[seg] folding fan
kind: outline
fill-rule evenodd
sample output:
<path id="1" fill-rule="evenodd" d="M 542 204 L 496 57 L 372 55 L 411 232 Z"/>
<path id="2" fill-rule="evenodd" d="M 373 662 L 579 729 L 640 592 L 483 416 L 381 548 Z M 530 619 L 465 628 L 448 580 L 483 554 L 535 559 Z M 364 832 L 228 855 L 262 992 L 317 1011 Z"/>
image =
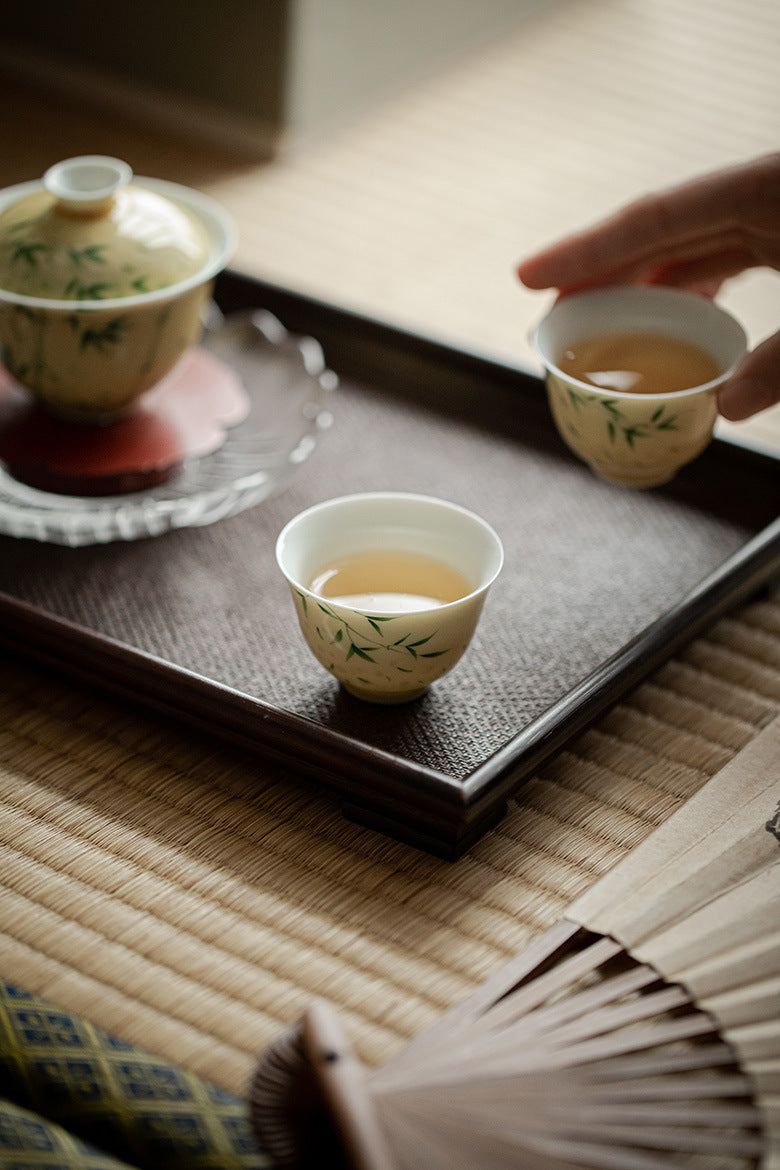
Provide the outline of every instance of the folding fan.
<path id="1" fill-rule="evenodd" d="M 780 722 L 779 717 L 649 838 L 572 906 L 566 916 L 467 998 L 375 1071 L 363 1072 L 342 1035 L 333 1009 L 315 1002 L 298 1027 L 281 1037 L 260 1063 L 252 1087 L 251 1116 L 258 1135 L 281 1167 L 340 1164 L 359 1170 L 659 1170 L 687 1166 L 717 1170 L 780 1169 Z"/>

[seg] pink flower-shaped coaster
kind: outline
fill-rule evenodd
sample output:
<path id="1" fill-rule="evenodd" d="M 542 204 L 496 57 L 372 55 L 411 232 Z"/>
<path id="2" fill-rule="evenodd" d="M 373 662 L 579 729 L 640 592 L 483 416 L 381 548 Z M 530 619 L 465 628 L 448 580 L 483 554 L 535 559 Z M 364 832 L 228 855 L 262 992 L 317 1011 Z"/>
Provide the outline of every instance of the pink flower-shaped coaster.
<path id="1" fill-rule="evenodd" d="M 144 395 L 133 412 L 104 424 L 78 422 L 59 417 L 36 402 L 0 367 L 0 459 L 13 479 L 38 489 L 63 495 L 96 496 L 123 494 L 151 488 L 168 480 L 177 472 L 185 458 L 198 458 L 214 452 L 224 443 L 227 431 L 244 420 L 250 411 L 250 401 L 237 375 L 228 366 L 201 348 L 188 351 L 169 375 Z"/>

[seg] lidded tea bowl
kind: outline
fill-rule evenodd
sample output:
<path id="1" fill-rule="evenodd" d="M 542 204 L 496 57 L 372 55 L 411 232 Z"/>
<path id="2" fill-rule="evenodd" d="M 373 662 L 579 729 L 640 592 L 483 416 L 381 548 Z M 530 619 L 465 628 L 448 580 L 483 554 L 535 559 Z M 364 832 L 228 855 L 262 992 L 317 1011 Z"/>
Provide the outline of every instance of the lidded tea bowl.
<path id="1" fill-rule="evenodd" d="M 235 246 L 235 230 L 229 217 L 215 201 L 191 188 L 150 178 L 135 179 L 127 163 L 105 156 L 81 156 L 54 165 L 39 182 L 20 184 L 0 192 L 0 356 L 9 373 L 37 399 L 57 411 L 97 421 L 126 411 L 144 392 L 164 377 L 200 335 L 203 311 L 214 277 L 227 264 Z"/>

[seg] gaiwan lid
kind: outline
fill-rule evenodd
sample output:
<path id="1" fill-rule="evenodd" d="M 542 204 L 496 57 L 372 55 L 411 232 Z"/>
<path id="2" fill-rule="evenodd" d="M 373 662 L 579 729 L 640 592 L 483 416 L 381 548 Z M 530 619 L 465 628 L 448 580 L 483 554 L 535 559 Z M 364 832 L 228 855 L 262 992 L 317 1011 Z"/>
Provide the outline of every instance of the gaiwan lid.
<path id="1" fill-rule="evenodd" d="M 148 180 L 134 184 L 131 168 L 120 160 L 104 156 L 83 156 L 58 163 L 47 171 L 42 181 L 9 189 L 10 202 L 0 208 L 0 290 L 29 297 L 84 303 L 143 296 L 190 279 L 207 267 L 212 250 L 209 235 L 202 221 L 186 204 L 168 195 L 176 186 Z"/>

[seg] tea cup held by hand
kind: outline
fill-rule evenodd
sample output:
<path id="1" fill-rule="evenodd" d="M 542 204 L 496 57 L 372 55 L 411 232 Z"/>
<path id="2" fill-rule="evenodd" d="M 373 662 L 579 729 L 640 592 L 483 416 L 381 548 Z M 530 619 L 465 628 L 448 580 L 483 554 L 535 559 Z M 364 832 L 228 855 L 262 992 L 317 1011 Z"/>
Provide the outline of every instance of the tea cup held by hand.
<path id="1" fill-rule="evenodd" d="M 733 317 L 706 297 L 675 289 L 657 286 L 607 288 L 569 295 L 559 300 L 534 330 L 531 340 L 546 371 L 545 382 L 552 416 L 563 440 L 601 478 L 630 486 L 652 487 L 669 481 L 681 467 L 699 455 L 710 442 L 717 413 L 716 391 L 731 375 L 747 349 L 746 333 Z M 639 393 L 595 386 L 564 371 L 559 364 L 567 348 L 602 334 L 654 334 L 692 343 L 714 359 L 719 375 L 700 385 L 667 393 Z"/>
<path id="2" fill-rule="evenodd" d="M 277 562 L 289 585 L 301 630 L 315 657 L 353 696 L 378 703 L 396 704 L 420 697 L 434 680 L 448 672 L 464 654 L 477 625 L 487 593 L 503 564 L 503 550 L 498 536 L 484 520 L 460 506 L 435 498 L 408 493 L 376 492 L 345 496 L 314 505 L 291 520 L 280 533 L 276 547 Z M 326 564 L 364 553 L 410 554 L 434 559 L 464 577 L 464 595 L 437 607 L 377 611 L 365 606 L 335 600 L 314 591 L 310 586 Z"/>

